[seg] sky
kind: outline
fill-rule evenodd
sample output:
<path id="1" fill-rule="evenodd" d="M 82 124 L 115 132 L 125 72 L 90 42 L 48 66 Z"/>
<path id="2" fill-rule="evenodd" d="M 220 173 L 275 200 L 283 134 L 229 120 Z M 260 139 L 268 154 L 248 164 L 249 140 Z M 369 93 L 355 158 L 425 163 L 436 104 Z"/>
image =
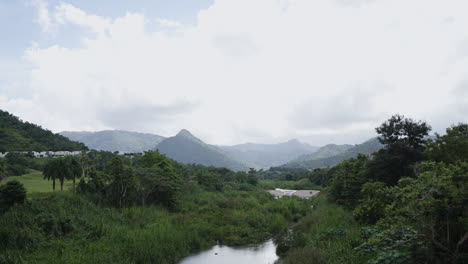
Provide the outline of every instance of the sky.
<path id="1" fill-rule="evenodd" d="M 360 143 L 376 135 L 374 128 L 396 113 L 427 122 L 440 134 L 450 125 L 468 120 L 468 0 L 154 0 L 67 0 L 0 0 L 0 109 L 8 111 L 24 120 L 38 124 L 55 132 L 117 129 L 171 136 L 184 128 L 210 144 L 230 145 L 247 142 L 276 143 L 295 138 L 314 145 Z"/>

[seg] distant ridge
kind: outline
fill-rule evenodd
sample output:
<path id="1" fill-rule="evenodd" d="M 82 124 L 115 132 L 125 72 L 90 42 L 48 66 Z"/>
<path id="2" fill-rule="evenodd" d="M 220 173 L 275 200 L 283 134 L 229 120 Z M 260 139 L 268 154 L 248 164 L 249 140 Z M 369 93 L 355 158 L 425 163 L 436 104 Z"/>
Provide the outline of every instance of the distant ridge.
<path id="1" fill-rule="evenodd" d="M 318 150 L 311 154 L 306 155 L 302 155 L 296 159 L 290 162 L 304 161 L 320 159 L 325 158 L 331 157 L 342 153 L 352 148 L 353 146 L 354 145 L 345 144 L 343 145 L 329 144 L 322 147 L 318 148 Z"/>
<path id="2" fill-rule="evenodd" d="M 59 133 L 62 135 L 70 139 L 84 143 L 87 146 L 92 149 L 108 151 L 131 152 L 141 152 L 154 149 L 164 138 L 164 137 L 158 135 L 145 133 L 133 132 L 118 130 L 104 130 L 106 131 L 90 132 L 74 132 L 66 131 Z"/>
<path id="3" fill-rule="evenodd" d="M 314 153 L 319 148 L 298 141 L 296 138 L 283 143 L 273 144 L 262 144 L 248 143 L 231 146 L 219 146 L 231 156 L 248 164 L 254 164 L 255 167 L 260 168 L 267 168 L 284 164 L 293 160 L 302 155 Z"/>
<path id="4" fill-rule="evenodd" d="M 5 111 L 0 110 L 0 152 L 21 151 L 73 151 L 86 150 L 87 148 L 84 144 L 72 141 L 64 136 L 54 133 L 37 125 L 27 122 L 22 121 L 17 117 Z"/>
<path id="5" fill-rule="evenodd" d="M 191 164 L 199 164 L 207 166 L 224 167 L 236 171 L 244 171 L 248 170 L 248 166 L 227 155 L 218 147 L 204 143 L 203 141 L 194 136 L 186 129 L 182 129 L 176 136 L 167 138 L 158 144 L 156 148 L 161 153 L 166 155 L 170 158 L 182 163 Z"/>
<path id="6" fill-rule="evenodd" d="M 307 169 L 324 168 L 333 166 L 345 160 L 357 157 L 358 153 L 369 155 L 379 150 L 383 147 L 377 138 L 372 138 L 360 144 L 355 145 L 348 148 L 342 152 L 338 154 L 326 157 L 316 158 L 309 156 L 309 159 L 305 156 L 286 164 L 280 167 L 293 168 L 303 168 Z M 320 153 L 320 150 L 316 151 Z M 326 147 L 331 145 L 327 145 Z"/>

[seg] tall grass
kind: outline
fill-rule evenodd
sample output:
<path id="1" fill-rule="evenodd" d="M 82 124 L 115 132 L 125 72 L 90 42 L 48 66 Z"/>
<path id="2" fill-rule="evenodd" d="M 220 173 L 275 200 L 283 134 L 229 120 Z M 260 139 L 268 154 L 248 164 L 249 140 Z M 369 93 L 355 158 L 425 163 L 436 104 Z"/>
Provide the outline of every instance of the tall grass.
<path id="1" fill-rule="evenodd" d="M 313 211 L 305 217 L 293 228 L 291 236 L 293 241 L 288 243 L 291 245 L 284 259 L 284 263 L 320 263 L 338 264 L 364 263 L 365 259 L 355 253 L 354 248 L 361 244 L 361 228 L 353 218 L 351 213 L 342 207 L 327 201 L 326 194 L 323 194 L 318 197 L 314 198 L 315 204 Z M 303 262 L 299 260 L 309 259 L 309 261 Z"/>
<path id="2" fill-rule="evenodd" d="M 298 220 L 310 211 L 310 201 L 295 198 L 274 200 L 272 196 L 260 189 L 245 191 L 207 192 L 195 185 L 190 191 L 185 193 L 175 208 L 170 210 L 158 207 L 136 207 L 124 209 L 100 208 L 83 198 L 69 193 L 56 193 L 44 198 L 34 199 L 23 205 L 16 205 L 0 218 L 0 263 L 42 263 L 176 263 L 182 258 L 188 255 L 210 247 L 218 242 L 229 245 L 243 245 L 260 242 L 280 232 L 284 232 L 292 222 Z"/>

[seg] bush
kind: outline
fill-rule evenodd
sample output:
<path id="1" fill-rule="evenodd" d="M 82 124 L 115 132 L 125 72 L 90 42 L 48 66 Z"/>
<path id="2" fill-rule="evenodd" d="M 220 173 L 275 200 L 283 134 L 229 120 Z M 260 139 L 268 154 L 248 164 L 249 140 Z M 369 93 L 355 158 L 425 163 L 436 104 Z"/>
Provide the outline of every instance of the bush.
<path id="1" fill-rule="evenodd" d="M 4 185 L 0 186 L 0 213 L 2 213 L 6 211 L 15 204 L 18 203 L 24 203 L 24 202 L 26 198 L 26 190 L 23 185 L 20 182 L 16 181 L 10 181 Z"/>

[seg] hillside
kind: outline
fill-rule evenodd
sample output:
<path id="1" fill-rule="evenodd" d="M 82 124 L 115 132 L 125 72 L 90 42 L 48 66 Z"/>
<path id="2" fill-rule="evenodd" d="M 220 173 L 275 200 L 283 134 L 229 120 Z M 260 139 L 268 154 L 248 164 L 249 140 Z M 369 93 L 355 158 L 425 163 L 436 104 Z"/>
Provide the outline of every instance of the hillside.
<path id="1" fill-rule="evenodd" d="M 345 160 L 350 159 L 356 157 L 360 153 L 367 155 L 370 155 L 375 152 L 382 148 L 382 146 L 376 137 L 371 139 L 360 144 L 355 145 L 336 155 L 321 158 L 301 160 L 301 159 L 288 163 L 280 167 L 293 168 L 301 168 L 310 169 L 330 167 L 335 165 Z"/>
<path id="2" fill-rule="evenodd" d="M 318 148 L 298 141 L 294 139 L 287 142 L 276 144 L 259 144 L 249 143 L 230 146 L 219 146 L 231 156 L 248 164 L 255 164 L 255 167 L 264 168 L 269 168 L 269 167 L 282 165 L 295 159 L 302 155 L 314 153 Z"/>
<path id="3" fill-rule="evenodd" d="M 88 148 L 82 143 L 72 141 L 62 135 L 56 134 L 37 125 L 27 122 L 22 121 L 17 117 L 5 111 L 0 110 L 0 152 L 21 151 L 67 151 L 84 150 Z"/>
<path id="4" fill-rule="evenodd" d="M 68 132 L 70 131 L 61 132 L 60 134 L 72 140 L 78 141 L 83 143 L 87 146 L 92 149 L 108 151 L 133 152 L 141 152 L 153 149 L 165 138 L 158 135 L 152 134 L 115 130 L 105 130 L 107 131 L 89 132 Z"/>
<path id="5" fill-rule="evenodd" d="M 294 160 L 290 161 L 292 162 L 296 162 L 312 160 L 320 159 L 335 156 L 344 152 L 348 150 L 353 147 L 353 145 L 345 144 L 344 145 L 328 144 L 320 148 L 314 152 L 310 154 L 300 156 Z"/>
<path id="6" fill-rule="evenodd" d="M 248 169 L 248 167 L 240 162 L 229 156 L 219 148 L 205 143 L 191 134 L 188 130 L 183 129 L 175 136 L 164 139 L 156 148 L 163 154 L 167 155 L 170 158 L 182 163 L 191 164 L 199 164 L 207 166 L 222 167 L 237 171 L 244 171 Z"/>

